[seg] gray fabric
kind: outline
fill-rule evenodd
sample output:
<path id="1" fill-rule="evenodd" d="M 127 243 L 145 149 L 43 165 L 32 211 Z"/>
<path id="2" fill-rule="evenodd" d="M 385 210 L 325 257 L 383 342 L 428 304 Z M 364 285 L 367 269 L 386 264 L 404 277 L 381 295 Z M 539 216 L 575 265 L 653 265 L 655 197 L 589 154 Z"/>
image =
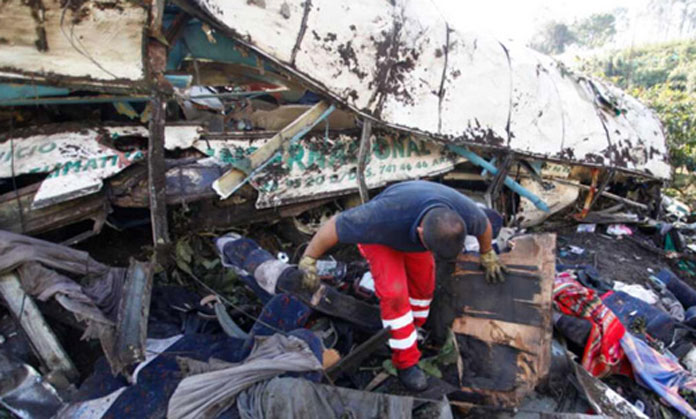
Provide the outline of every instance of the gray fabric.
<path id="1" fill-rule="evenodd" d="M 27 262 L 33 261 L 38 262 L 47 267 L 90 277 L 98 277 L 105 274 L 110 268 L 94 260 L 85 252 L 68 247 L 30 237 L 4 231 L 0 231 L 0 272 L 8 272 Z"/>
<path id="2" fill-rule="evenodd" d="M 0 231 L 0 273 L 18 270 L 23 288 L 27 293 L 44 301 L 58 292 L 76 300 L 86 303 L 90 301 L 97 305 L 108 318 L 115 321 L 122 287 L 125 280 L 126 269 L 109 267 L 94 260 L 85 252 L 68 247 L 30 237 L 4 231 Z M 83 287 L 55 271 L 77 275 L 89 283 Z"/>
<path id="3" fill-rule="evenodd" d="M 664 287 L 657 290 L 660 298 L 657 304 L 657 306 L 670 315 L 674 319 L 677 321 L 682 322 L 685 320 L 685 310 L 683 306 L 677 299 L 672 292 Z"/>
<path id="4" fill-rule="evenodd" d="M 45 301 L 54 298 L 67 310 L 74 313 L 78 318 L 78 320 L 91 320 L 110 325 L 114 325 L 113 321 L 107 318 L 92 299 L 88 297 L 82 287 L 72 280 L 35 262 L 30 262 L 19 266 L 18 273 L 21 279 L 22 289 L 27 293 L 34 296 L 40 300 Z"/>
<path id="5" fill-rule="evenodd" d="M 180 370 L 183 376 L 186 377 L 197 375 L 220 370 L 239 365 L 241 363 L 232 363 L 214 358 L 209 359 L 207 362 L 185 357 L 177 357 L 176 359 Z"/>
<path id="6" fill-rule="evenodd" d="M 304 340 L 289 336 L 276 334 L 266 338 L 258 338 L 252 352 L 242 363 L 236 364 L 230 363 L 226 366 L 219 361 L 209 367 L 210 371 L 187 377 L 180 382 L 169 401 L 167 417 L 171 419 L 188 418 L 212 418 L 232 406 L 238 393 L 258 382 L 266 380 L 287 372 L 298 372 L 319 370 L 323 367 Z M 190 363 L 189 368 L 198 371 L 207 370 L 200 363 Z"/>
<path id="7" fill-rule="evenodd" d="M 109 267 L 94 260 L 85 252 L 61 245 L 30 237 L 4 231 L 0 231 L 0 274 L 16 270 L 23 290 L 28 294 L 42 301 L 55 298 L 63 308 L 73 313 L 78 320 L 86 322 L 87 327 L 83 338 L 98 338 L 107 358 L 111 362 L 114 358 L 115 322 L 127 269 Z M 68 277 L 63 273 L 74 275 L 88 282 L 87 286 L 82 286 Z"/>
<path id="8" fill-rule="evenodd" d="M 411 418 L 414 401 L 411 397 L 374 393 L 313 383 L 305 380 L 294 378 L 276 378 L 257 384 L 238 395 L 237 406 L 241 419 L 260 419 L 267 418 L 282 419 L 305 418 L 339 419 L 346 418 L 383 418 L 394 419 Z M 432 417 L 452 418 L 451 410 L 447 402 L 439 402 L 435 408 L 436 412 Z"/>

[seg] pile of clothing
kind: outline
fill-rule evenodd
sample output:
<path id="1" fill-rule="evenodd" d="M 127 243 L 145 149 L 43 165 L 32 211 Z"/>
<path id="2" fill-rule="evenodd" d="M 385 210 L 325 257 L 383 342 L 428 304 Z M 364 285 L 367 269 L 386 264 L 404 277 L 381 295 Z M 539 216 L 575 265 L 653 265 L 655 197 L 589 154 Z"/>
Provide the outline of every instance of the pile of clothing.
<path id="1" fill-rule="evenodd" d="M 696 301 L 689 300 L 691 288 L 669 271 L 665 270 L 652 279 L 656 290 L 651 290 L 639 285 L 627 285 L 617 281 L 610 283 L 599 278 L 591 271 L 589 276 L 583 267 L 565 267 L 561 266 L 555 280 L 553 295 L 555 308 L 554 323 L 557 330 L 567 338 L 570 348 L 581 354 L 581 365 L 595 377 L 604 378 L 614 375 L 622 375 L 632 378 L 640 385 L 653 391 L 665 402 L 689 418 L 696 418 L 696 409 L 687 399 L 693 400 L 696 393 L 696 376 L 681 364 L 678 355 L 685 358 L 694 348 L 694 339 L 685 323 L 685 305 Z"/>

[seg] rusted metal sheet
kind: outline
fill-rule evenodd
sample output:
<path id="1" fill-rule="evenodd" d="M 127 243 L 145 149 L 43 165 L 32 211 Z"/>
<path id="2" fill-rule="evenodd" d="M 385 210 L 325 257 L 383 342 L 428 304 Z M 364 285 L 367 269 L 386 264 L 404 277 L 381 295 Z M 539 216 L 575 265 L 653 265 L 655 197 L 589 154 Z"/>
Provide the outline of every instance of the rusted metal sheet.
<path id="1" fill-rule="evenodd" d="M 115 87 L 132 89 L 144 85 L 145 74 L 143 56 L 144 28 L 148 14 L 145 6 L 138 2 L 123 0 L 35 1 L 5 0 L 0 7 L 0 62 L 0 78 L 23 79 L 34 82 L 48 79 L 52 83 Z"/>
<path id="2" fill-rule="evenodd" d="M 190 0 L 199 6 L 221 30 L 278 64 L 305 82 L 365 116 L 395 128 L 424 134 L 437 141 L 506 148 L 523 155 L 595 166 L 612 166 L 628 172 L 664 179 L 671 176 L 666 144 L 660 123 L 648 108 L 611 86 L 570 72 L 560 63 L 520 45 L 501 42 L 491 37 L 454 30 L 427 0 L 416 0 L 335 2 L 330 0 L 276 0 L 254 1 Z"/>
<path id="3" fill-rule="evenodd" d="M 39 208 L 89 195 L 100 190 L 103 185 L 103 180 L 118 173 L 146 155 L 146 150 L 142 149 L 138 143 L 138 139 L 147 140 L 149 131 L 142 127 L 80 127 L 48 126 L 42 128 L 43 133 L 20 133 L 0 143 L 0 178 L 9 178 L 18 175 L 36 173 L 49 173 L 48 177 L 42 182 L 30 204 L 33 209 Z M 165 128 L 166 146 L 170 148 L 190 148 L 199 137 L 197 126 L 173 126 Z"/>
<path id="4" fill-rule="evenodd" d="M 573 186 L 552 181 L 546 181 L 543 186 L 536 180 L 529 178 L 523 178 L 519 181 L 523 187 L 543 200 L 549 207 L 549 212 L 545 212 L 536 208 L 529 200 L 520 200 L 519 210 L 515 215 L 515 222 L 519 223 L 520 227 L 526 228 L 540 224 L 548 218 L 549 216 L 567 208 L 577 201 L 580 194 L 580 188 L 577 186 Z"/>
<path id="5" fill-rule="evenodd" d="M 307 135 L 290 148 L 288 152 L 253 178 L 251 183 L 259 192 L 257 208 L 268 208 L 286 204 L 350 193 L 358 190 L 357 168 L 360 139 L 359 132 L 354 135 L 330 133 L 328 137 L 323 135 Z M 446 151 L 441 145 L 410 135 L 389 134 L 383 131 L 373 134 L 365 168 L 365 180 L 368 188 L 377 188 L 391 182 L 436 175 L 452 170 L 455 164 L 465 160 Z M 234 139 L 198 140 L 193 146 L 224 164 L 232 164 L 268 143 L 269 138 L 261 138 L 250 141 L 249 137 L 242 136 Z"/>
<path id="6" fill-rule="evenodd" d="M 34 235 L 53 230 L 87 220 L 93 220 L 95 224 L 93 230 L 98 232 L 109 211 L 108 201 L 104 193 L 98 193 L 37 209 L 32 209 L 31 204 L 40 184 L 34 184 L 20 189 L 16 192 L 12 191 L 0 196 L 0 229 L 17 233 Z"/>
<path id="7" fill-rule="evenodd" d="M 501 255 L 501 259 L 511 270 L 503 284 L 488 284 L 479 268 L 477 255 L 463 255 L 457 263 L 457 269 L 448 285 L 449 307 L 457 316 L 452 323 L 465 370 L 461 379 L 464 392 L 482 394 L 490 404 L 514 406 L 546 376 L 550 366 L 552 329 L 551 314 L 552 290 L 555 268 L 555 234 L 550 234 L 524 236 L 514 239 L 513 251 Z"/>

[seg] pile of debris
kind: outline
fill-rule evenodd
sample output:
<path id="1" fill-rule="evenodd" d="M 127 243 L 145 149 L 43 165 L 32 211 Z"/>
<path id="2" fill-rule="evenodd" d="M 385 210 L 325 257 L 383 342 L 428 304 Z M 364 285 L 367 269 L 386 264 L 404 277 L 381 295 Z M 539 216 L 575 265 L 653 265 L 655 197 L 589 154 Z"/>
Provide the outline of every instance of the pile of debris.
<path id="1" fill-rule="evenodd" d="M 519 46 L 456 31 L 425 1 L 223 0 L 32 2 L 4 0 L 0 12 L 7 24 L 0 31 L 0 405 L 18 417 L 342 417 L 563 416 L 577 414 L 638 417 L 696 416 L 696 350 L 696 224 L 690 208 L 660 193 L 671 174 L 662 127 L 648 108 L 609 84 L 568 71 L 562 64 Z M 486 284 L 478 262 L 478 243 L 470 238 L 453 277 L 440 278 L 420 346 L 425 350 L 419 366 L 430 375 L 428 391 L 409 393 L 396 379 L 368 265 L 354 247 L 339 247 L 319 265 L 322 286 L 315 294 L 303 289 L 296 264 L 312 234 L 336 213 L 366 201 L 387 184 L 421 177 L 444 183 L 503 215 L 505 225 L 495 245 L 511 271 L 505 284 Z"/>
<path id="2" fill-rule="evenodd" d="M 311 412 L 318 417 L 337 417 L 350 413 L 358 417 L 467 416 L 554 415 L 593 412 L 598 415 L 638 417 L 694 417 L 694 392 L 696 388 L 696 289 L 668 268 L 672 260 L 652 240 L 660 230 L 650 225 L 603 229 L 592 224 L 581 224 L 547 233 L 528 234 L 516 232 L 510 240 L 498 241 L 502 259 L 511 270 L 503 284 L 486 283 L 475 252 L 462 253 L 452 279 L 440 278 L 422 347 L 426 348 L 420 366 L 429 374 L 429 388 L 423 393 L 412 393 L 400 386 L 386 345 L 390 331 L 383 329 L 366 261 L 342 248 L 319 264 L 322 287 L 315 295 L 303 288 L 295 257 L 259 246 L 271 236 L 257 233 L 257 241 L 234 232 L 218 237 L 186 236 L 177 243 L 177 279 L 188 286 L 165 285 L 164 272 L 155 273 L 150 263 L 133 262 L 129 268 L 111 268 L 72 248 L 11 233 L 2 233 L 2 296 L 9 314 L 0 321 L 3 377 L 0 396 L 1 404 L 19 417 L 97 417 L 121 415 L 187 417 L 271 417 Z M 97 339 L 101 345 L 65 340 L 81 334 L 83 339 Z"/>

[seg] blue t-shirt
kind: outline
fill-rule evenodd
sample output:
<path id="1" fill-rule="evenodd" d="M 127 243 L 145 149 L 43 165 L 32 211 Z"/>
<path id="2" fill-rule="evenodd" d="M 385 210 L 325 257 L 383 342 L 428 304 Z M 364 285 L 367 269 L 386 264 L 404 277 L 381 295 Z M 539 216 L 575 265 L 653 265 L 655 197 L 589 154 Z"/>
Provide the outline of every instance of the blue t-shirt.
<path id="1" fill-rule="evenodd" d="M 482 209 L 478 207 L 474 201 L 450 187 L 437 183 L 426 181 L 407 181 L 390 186 L 367 203 L 339 214 L 336 220 L 336 225 L 339 242 L 344 243 L 381 244 L 403 252 L 422 252 L 427 250 L 421 243 L 417 233 L 417 228 L 426 212 L 437 207 L 444 207 L 456 211 L 465 222 L 468 235 L 479 236 L 485 232 L 488 220 Z"/>

